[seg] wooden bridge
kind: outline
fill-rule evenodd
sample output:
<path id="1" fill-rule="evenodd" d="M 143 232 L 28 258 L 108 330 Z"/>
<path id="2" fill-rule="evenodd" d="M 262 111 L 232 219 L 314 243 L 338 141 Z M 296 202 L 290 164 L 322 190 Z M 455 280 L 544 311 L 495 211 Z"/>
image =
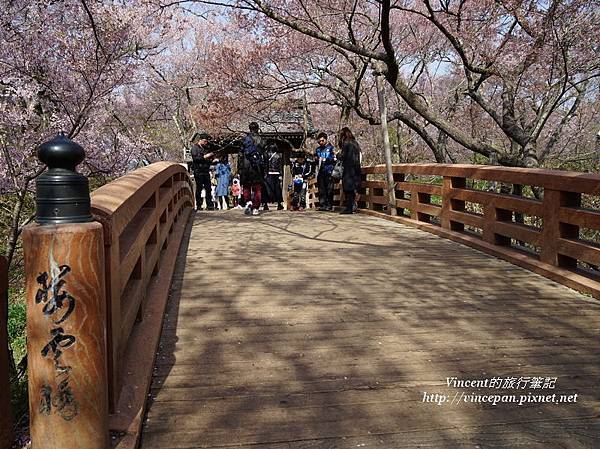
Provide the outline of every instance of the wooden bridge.
<path id="1" fill-rule="evenodd" d="M 600 176 L 568 172 L 432 164 L 394 165 L 397 217 L 390 216 L 383 166 L 364 168 L 358 215 L 344 216 L 322 212 L 270 212 L 254 218 L 237 211 L 192 213 L 192 186 L 186 171 L 177 164 L 157 163 L 120 178 L 92 193 L 92 212 L 101 225 L 102 247 L 72 237 L 91 230 L 80 225 L 32 226 L 26 235 L 30 313 L 36 313 L 37 274 L 48 260 L 38 234 L 66 235 L 69 245 L 49 244 L 57 264 L 97 264 L 96 276 L 85 281 L 105 286 L 95 295 L 80 287 L 77 269 L 64 276 L 72 296 L 98 304 L 100 318 L 77 328 L 78 344 L 63 351 L 79 413 L 67 420 L 58 412 L 37 407 L 52 365 L 39 352 L 47 343 L 48 324 L 31 319 L 28 351 L 34 359 L 30 376 L 33 448 L 106 448 L 109 444 L 118 448 L 256 447 L 265 449 L 378 447 L 487 448 L 594 448 L 600 445 L 600 354 L 597 347 L 600 330 L 600 247 L 585 236 L 600 229 L 600 212 L 585 206 L 600 195 Z M 543 200 L 521 195 L 524 185 L 543 189 Z M 487 190 L 492 182 L 511 187 L 511 195 Z M 107 337 L 106 351 L 96 342 L 103 331 Z M 77 379 L 97 379 L 92 390 Z M 103 258 L 95 258 L 96 248 L 104 248 Z M 101 374 L 101 359 L 106 361 L 107 375 Z M 91 347 L 100 357 L 90 361 Z M 74 251 L 74 241 L 86 251 Z"/>

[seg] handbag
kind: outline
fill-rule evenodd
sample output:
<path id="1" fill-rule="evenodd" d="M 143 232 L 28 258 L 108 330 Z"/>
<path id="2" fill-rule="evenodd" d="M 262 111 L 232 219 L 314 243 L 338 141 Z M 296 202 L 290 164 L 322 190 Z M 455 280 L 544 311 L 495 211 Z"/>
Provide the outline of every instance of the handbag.
<path id="1" fill-rule="evenodd" d="M 332 178 L 339 180 L 343 177 L 343 163 L 340 159 L 340 161 L 337 161 L 335 165 L 331 174 Z"/>

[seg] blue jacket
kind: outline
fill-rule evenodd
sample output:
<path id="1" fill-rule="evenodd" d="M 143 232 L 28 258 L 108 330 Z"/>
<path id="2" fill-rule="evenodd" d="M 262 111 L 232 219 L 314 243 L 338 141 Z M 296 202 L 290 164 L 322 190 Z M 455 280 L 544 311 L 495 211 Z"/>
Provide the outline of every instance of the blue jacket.
<path id="1" fill-rule="evenodd" d="M 229 164 L 220 162 L 216 167 L 217 181 L 217 186 L 215 190 L 215 196 L 228 196 L 229 181 L 231 173 L 231 169 Z"/>
<path id="2" fill-rule="evenodd" d="M 334 147 L 329 143 L 324 146 L 318 146 L 315 151 L 315 159 L 318 165 L 320 160 L 320 167 L 319 172 L 332 173 L 336 159 Z"/>

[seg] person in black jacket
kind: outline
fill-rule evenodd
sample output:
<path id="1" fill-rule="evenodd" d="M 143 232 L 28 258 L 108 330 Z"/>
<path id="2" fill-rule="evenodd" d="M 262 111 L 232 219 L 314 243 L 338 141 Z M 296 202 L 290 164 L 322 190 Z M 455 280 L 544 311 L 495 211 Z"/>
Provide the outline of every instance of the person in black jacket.
<path id="1" fill-rule="evenodd" d="M 342 214 L 353 214 L 356 192 L 361 187 L 361 174 L 360 157 L 361 149 L 350 129 L 346 127 L 341 129 L 338 141 L 338 144 L 342 152 L 338 155 L 338 159 L 342 161 L 343 166 L 342 183 L 346 204 Z"/>
<path id="2" fill-rule="evenodd" d="M 238 169 L 243 191 L 243 197 L 246 204 L 244 212 L 248 215 L 259 215 L 259 208 L 261 204 L 261 195 L 264 172 L 264 142 L 259 133 L 259 126 L 255 121 L 249 124 L 249 132 L 243 140 L 242 147 L 238 157 Z"/>
<path id="3" fill-rule="evenodd" d="M 308 179 L 312 174 L 312 164 L 306 160 L 304 153 L 300 153 L 297 157 L 295 162 L 292 164 L 291 175 L 292 173 L 293 184 L 292 210 L 298 210 L 303 211 L 306 207 L 306 195 Z"/>
<path id="4" fill-rule="evenodd" d="M 192 163 L 192 170 L 194 175 L 196 186 L 195 199 L 196 197 L 196 210 L 200 209 L 202 202 L 201 192 L 203 188 L 205 190 L 207 209 L 214 210 L 212 199 L 211 188 L 210 168 L 214 154 L 208 148 L 209 135 L 205 133 L 196 133 L 191 141 L 194 143 L 191 149 Z"/>
<path id="5" fill-rule="evenodd" d="M 282 155 L 277 150 L 277 146 L 272 144 L 267 147 L 265 161 L 264 192 L 262 199 L 263 205 L 263 210 L 268 210 L 268 202 L 277 203 L 277 210 L 283 210 L 282 179 Z"/>

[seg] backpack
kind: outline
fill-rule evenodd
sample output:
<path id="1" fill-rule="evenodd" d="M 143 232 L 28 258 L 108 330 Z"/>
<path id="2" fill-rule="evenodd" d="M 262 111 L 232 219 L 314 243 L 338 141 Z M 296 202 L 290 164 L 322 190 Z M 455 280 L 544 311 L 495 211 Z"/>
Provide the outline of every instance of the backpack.
<path id="1" fill-rule="evenodd" d="M 243 145 L 243 151 L 245 159 L 249 162 L 250 166 L 254 169 L 258 169 L 262 168 L 263 162 L 262 154 L 258 147 L 261 143 L 260 138 L 258 135 L 256 140 L 252 135 L 248 135 L 244 140 Z"/>

